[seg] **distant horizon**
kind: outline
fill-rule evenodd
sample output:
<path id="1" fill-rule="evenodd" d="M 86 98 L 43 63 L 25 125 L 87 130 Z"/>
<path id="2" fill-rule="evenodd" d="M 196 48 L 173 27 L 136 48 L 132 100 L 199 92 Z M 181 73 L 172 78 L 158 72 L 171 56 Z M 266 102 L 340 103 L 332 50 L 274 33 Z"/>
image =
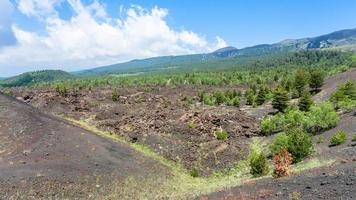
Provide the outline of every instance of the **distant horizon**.
<path id="1" fill-rule="evenodd" d="M 119 2 L 108 0 L 53 0 L 49 1 L 33 0 L 0 0 L 0 10 L 3 14 L 0 18 L 0 77 L 8 77 L 31 71 L 50 69 L 58 69 L 70 72 L 131 61 L 137 59 L 145 59 L 153 57 L 208 53 L 227 46 L 231 46 L 240 49 L 262 44 L 271 44 L 290 39 L 310 38 L 346 29 L 356 29 L 356 1 L 350 0 L 340 1 L 334 0 L 326 2 L 322 0 L 302 0 L 295 2 L 287 2 L 279 0 L 274 0 L 266 2 L 257 0 L 248 1 L 238 0 L 233 2 L 229 1 L 191 1 L 183 0 L 178 2 L 158 0 L 124 0 Z"/>

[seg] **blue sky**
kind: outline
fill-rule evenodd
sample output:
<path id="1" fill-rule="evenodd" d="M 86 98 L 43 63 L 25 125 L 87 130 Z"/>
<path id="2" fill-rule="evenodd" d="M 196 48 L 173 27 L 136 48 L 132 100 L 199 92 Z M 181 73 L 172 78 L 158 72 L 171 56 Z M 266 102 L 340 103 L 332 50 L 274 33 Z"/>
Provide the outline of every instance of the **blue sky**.
<path id="1" fill-rule="evenodd" d="M 292 1 L 282 0 L 198 0 L 134 0 L 27 0 L 0 0 L 0 66 L 0 77 L 9 76 L 27 71 L 43 69 L 62 69 L 70 71 L 114 63 L 127 61 L 133 59 L 164 55 L 176 55 L 209 52 L 228 45 L 240 48 L 265 43 L 272 43 L 287 39 L 315 36 L 347 28 L 356 28 L 356 0 L 296 0 Z"/>

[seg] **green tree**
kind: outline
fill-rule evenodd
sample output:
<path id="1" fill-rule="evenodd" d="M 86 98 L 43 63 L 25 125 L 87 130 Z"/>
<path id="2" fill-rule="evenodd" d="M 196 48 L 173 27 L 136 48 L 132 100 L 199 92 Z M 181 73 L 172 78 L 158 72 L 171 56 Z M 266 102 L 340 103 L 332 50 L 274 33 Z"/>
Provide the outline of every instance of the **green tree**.
<path id="1" fill-rule="evenodd" d="M 294 86 L 298 92 L 299 97 L 301 96 L 304 90 L 304 88 L 308 82 L 309 77 L 307 73 L 304 72 L 304 70 L 299 70 L 295 73 L 294 82 Z"/>
<path id="2" fill-rule="evenodd" d="M 268 161 L 265 155 L 261 152 L 262 153 L 254 153 L 251 158 L 250 161 L 250 168 L 251 166 L 250 172 L 254 177 L 258 177 L 263 176 L 268 174 L 270 170 L 269 166 Z"/>
<path id="3" fill-rule="evenodd" d="M 288 130 L 286 133 L 288 137 L 288 152 L 292 153 L 293 161 L 295 163 L 302 161 L 305 158 L 312 154 L 314 151 L 314 147 L 312 141 L 311 135 L 300 128 L 293 128 Z"/>
<path id="4" fill-rule="evenodd" d="M 267 94 L 266 89 L 265 87 L 260 87 L 258 94 L 256 98 L 256 103 L 257 105 L 261 105 L 265 103 L 266 99 L 266 92 Z"/>
<path id="5" fill-rule="evenodd" d="M 287 91 L 286 91 L 281 87 L 279 87 L 274 91 L 272 103 L 273 108 L 278 110 L 280 112 L 284 112 L 284 111 L 288 106 L 288 100 L 289 100 Z"/>
<path id="6" fill-rule="evenodd" d="M 304 92 L 301 98 L 300 99 L 298 104 L 299 110 L 304 111 L 309 111 L 310 107 L 313 103 L 312 97 L 310 93 L 308 92 Z"/>
<path id="7" fill-rule="evenodd" d="M 314 92 L 318 92 L 322 86 L 324 82 L 324 75 L 321 70 L 315 70 L 310 73 L 310 79 L 309 84 L 310 86 Z"/>

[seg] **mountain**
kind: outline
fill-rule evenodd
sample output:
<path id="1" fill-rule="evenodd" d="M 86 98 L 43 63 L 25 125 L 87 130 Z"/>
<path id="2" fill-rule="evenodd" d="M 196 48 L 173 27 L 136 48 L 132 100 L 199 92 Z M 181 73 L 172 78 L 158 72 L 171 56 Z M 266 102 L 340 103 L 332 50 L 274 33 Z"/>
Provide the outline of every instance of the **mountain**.
<path id="1" fill-rule="evenodd" d="M 243 60 L 249 60 L 260 56 L 304 50 L 336 49 L 350 51 L 356 51 L 356 29 L 347 29 L 316 37 L 299 39 L 291 39 L 272 44 L 265 44 L 239 49 L 232 47 L 226 47 L 207 54 L 200 54 L 176 56 L 167 56 L 157 57 L 139 60 L 134 60 L 129 62 L 94 68 L 92 69 L 75 72 L 72 74 L 83 76 L 89 76 L 109 74 L 120 73 L 129 73 L 150 71 L 177 68 L 188 68 L 197 65 L 204 66 L 204 64 L 208 64 L 216 62 L 220 60 L 228 60 L 232 58 L 239 58 Z"/>
<path id="2" fill-rule="evenodd" d="M 74 76 L 67 72 L 59 70 L 43 70 L 41 71 L 29 72 L 3 80 L 0 81 L 0 86 L 7 87 L 27 86 L 35 84 L 41 82 L 48 82 L 58 80 L 69 79 L 74 77 Z"/>

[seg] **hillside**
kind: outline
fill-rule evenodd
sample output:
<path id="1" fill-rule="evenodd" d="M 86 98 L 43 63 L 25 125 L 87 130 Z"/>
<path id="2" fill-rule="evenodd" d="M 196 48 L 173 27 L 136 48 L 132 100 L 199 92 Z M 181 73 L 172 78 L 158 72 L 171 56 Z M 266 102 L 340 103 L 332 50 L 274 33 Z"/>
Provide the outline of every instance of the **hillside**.
<path id="1" fill-rule="evenodd" d="M 27 86 L 33 85 L 40 82 L 48 82 L 58 80 L 70 79 L 74 76 L 64 71 L 58 70 L 42 70 L 44 71 L 29 72 L 0 81 L 0 86 L 6 87 Z"/>
<path id="2" fill-rule="evenodd" d="M 185 68 L 200 65 L 204 67 L 220 61 L 226 62 L 232 59 L 237 62 L 242 63 L 246 61 L 255 59 L 262 56 L 304 50 L 338 49 L 339 50 L 356 50 L 356 29 L 347 29 L 316 37 L 307 38 L 292 40 L 286 40 L 273 44 L 265 44 L 239 49 L 232 47 L 226 47 L 211 53 L 190 55 L 174 56 L 165 56 L 138 60 L 106 66 L 75 72 L 72 74 L 83 76 L 88 76 L 108 74 L 119 73 L 129 73 L 159 70 L 177 68 Z"/>

